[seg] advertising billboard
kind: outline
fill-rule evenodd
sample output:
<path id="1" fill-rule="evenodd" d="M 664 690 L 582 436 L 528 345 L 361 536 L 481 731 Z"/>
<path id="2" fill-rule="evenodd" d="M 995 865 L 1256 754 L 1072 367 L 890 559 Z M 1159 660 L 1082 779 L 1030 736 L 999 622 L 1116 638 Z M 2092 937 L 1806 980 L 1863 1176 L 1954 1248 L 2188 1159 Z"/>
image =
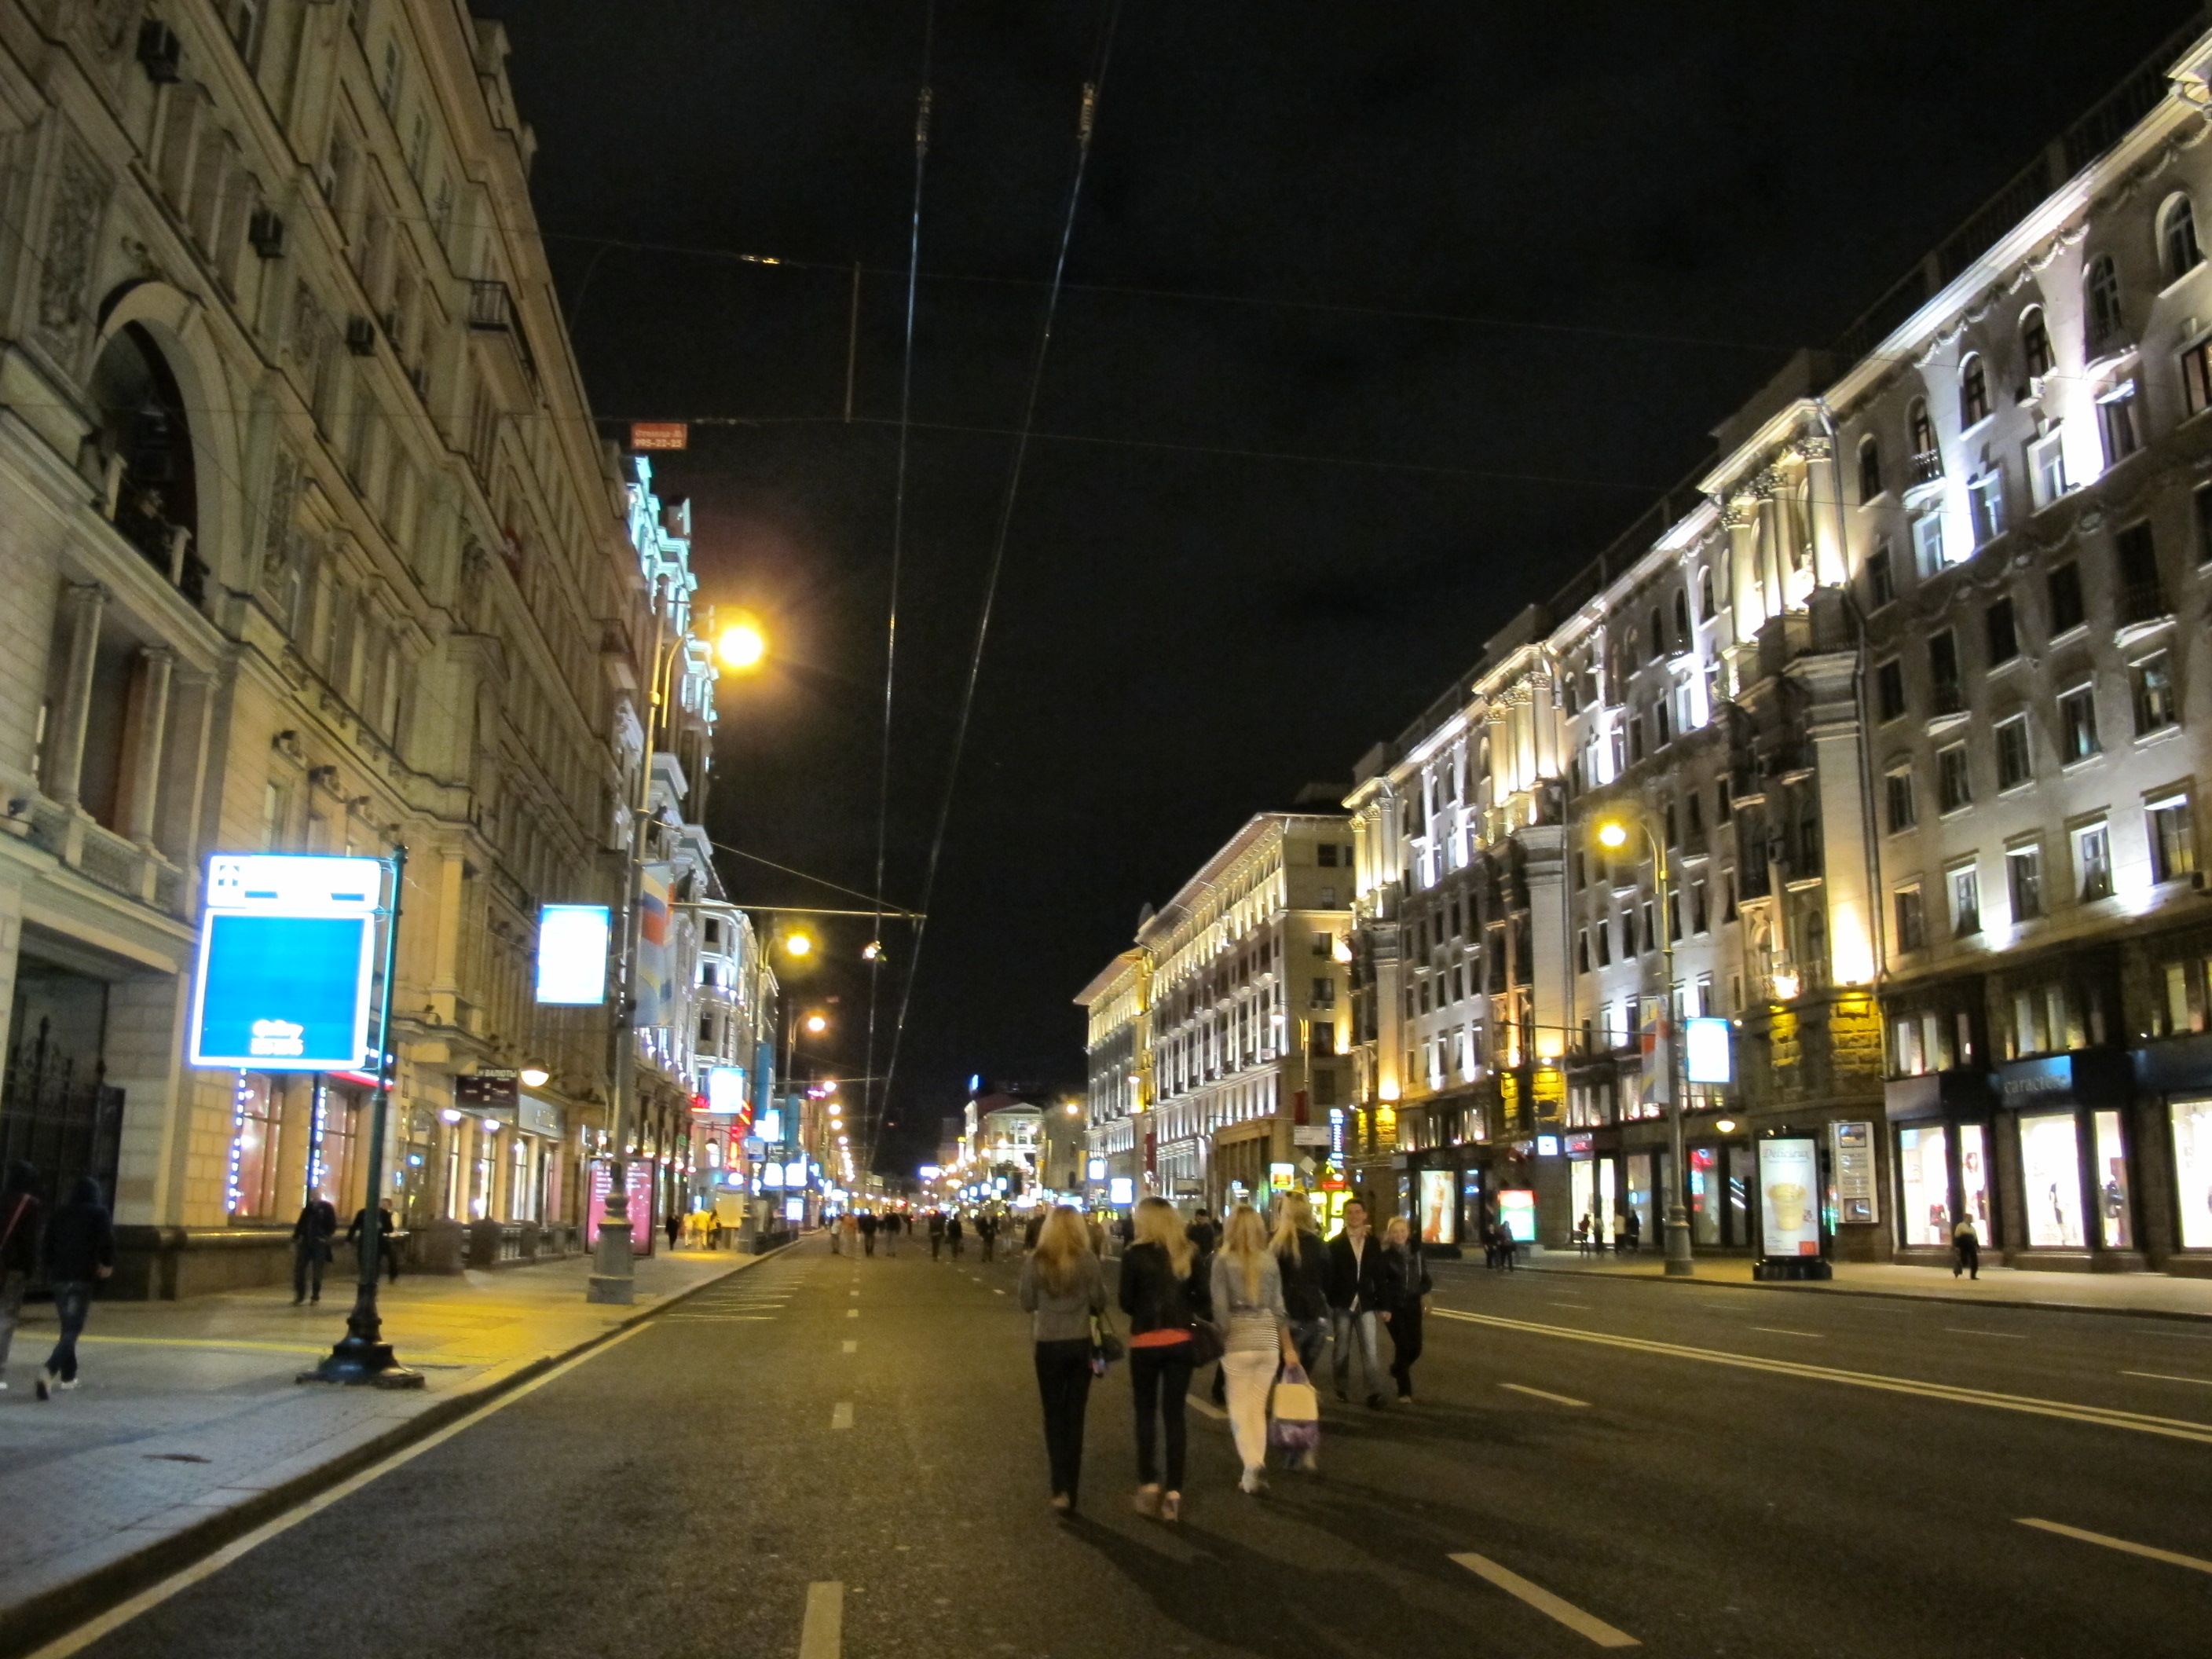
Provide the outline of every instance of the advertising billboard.
<path id="1" fill-rule="evenodd" d="M 1498 1194 L 1500 1224 L 1510 1237 L 1519 1243 L 1533 1243 L 1536 1237 L 1535 1194 L 1532 1189 L 1510 1188 L 1502 1190 Z"/>
<path id="2" fill-rule="evenodd" d="M 1759 1140 L 1757 1144 L 1763 1249 L 1767 1257 L 1818 1256 L 1820 1253 L 1820 1182 L 1816 1142 L 1811 1136 L 1778 1136 Z"/>
<path id="3" fill-rule="evenodd" d="M 611 916 L 609 907 L 598 905 L 548 904 L 541 906 L 537 962 L 536 1000 L 539 1004 L 561 1006 L 598 1006 L 605 1001 Z"/>
<path id="4" fill-rule="evenodd" d="M 216 854 L 210 856 L 190 1027 L 188 1062 L 195 1066 L 274 1072 L 365 1070 L 372 1059 L 369 1024 L 374 944 L 386 867 L 380 860 L 309 855 Z"/>
<path id="5" fill-rule="evenodd" d="M 1732 1082 L 1731 1030 L 1729 1020 L 1717 1017 L 1696 1017 L 1685 1021 L 1685 1055 L 1687 1082 L 1704 1085 L 1725 1085 Z"/>
<path id="6" fill-rule="evenodd" d="M 749 1113 L 750 1104 L 746 1093 L 747 1074 L 744 1068 L 732 1066 L 713 1066 L 706 1068 L 705 1111 L 714 1115 L 744 1116 Z"/>
<path id="7" fill-rule="evenodd" d="M 1456 1243 L 1455 1172 L 1449 1170 L 1424 1170 L 1419 1172 L 1419 1238 L 1424 1244 L 1451 1244 Z"/>

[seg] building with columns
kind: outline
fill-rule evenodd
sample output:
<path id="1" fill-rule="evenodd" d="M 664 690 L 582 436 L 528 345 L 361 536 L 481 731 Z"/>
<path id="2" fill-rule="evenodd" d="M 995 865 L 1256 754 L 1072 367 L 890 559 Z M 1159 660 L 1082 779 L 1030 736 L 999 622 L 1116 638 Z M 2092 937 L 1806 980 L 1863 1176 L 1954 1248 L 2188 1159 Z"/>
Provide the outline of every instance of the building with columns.
<path id="1" fill-rule="evenodd" d="M 2199 239 L 2212 209 L 2212 36 L 2182 35 L 2066 131 L 1825 352 L 1802 352 L 1717 431 L 1715 458 L 1547 603 L 1518 619 L 1410 730 L 1367 758 L 1350 799 L 1358 845 L 1353 1171 L 1385 1209 L 1416 1206 L 1440 1243 L 1526 1201 L 1554 1246 L 1587 1214 L 1607 1237 L 1632 1214 L 1648 1248 L 1678 1187 L 1699 1250 L 1756 1250 L 1761 1217 L 1755 1138 L 1784 1125 L 1819 1139 L 1824 1216 L 1838 1255 L 1936 1262 L 1962 1217 L 2008 1261 L 2031 1267 L 2212 1273 L 2212 921 L 2204 908 L 2201 755 L 2212 771 L 2212 283 Z M 1671 1169 L 1664 1143 L 1670 1030 L 1698 1014 L 1731 1022 L 1732 1080 L 1685 1085 L 1686 1167 Z M 1631 826 L 1618 851 L 1596 838 L 1608 820 Z"/>
<path id="2" fill-rule="evenodd" d="M 111 1186 L 125 1243 L 119 1290 L 166 1295 L 277 1277 L 307 1194 L 361 1205 L 372 1078 L 194 1072 L 182 1060 L 203 860 L 215 849 L 409 854 L 395 1006 L 392 1193 L 410 1227 L 477 1218 L 531 1224 L 551 1249 L 581 1217 L 583 1158 L 600 1150 L 609 1049 L 602 1011 L 537 1008 L 530 967 L 541 902 L 615 902 L 653 595 L 625 530 L 625 479 L 595 436 L 527 200 L 533 137 L 513 106 L 501 27 L 432 1 L 5 0 L 0 6 L 0 183 L 16 234 L 0 252 L 0 577 L 11 598 L 0 663 L 0 1008 L 9 1064 L 0 1095 L 0 1151 L 38 1163 L 50 1182 L 89 1172 Z M 462 1109 L 456 1078 L 537 1061 L 550 1074 L 514 1108 Z"/>

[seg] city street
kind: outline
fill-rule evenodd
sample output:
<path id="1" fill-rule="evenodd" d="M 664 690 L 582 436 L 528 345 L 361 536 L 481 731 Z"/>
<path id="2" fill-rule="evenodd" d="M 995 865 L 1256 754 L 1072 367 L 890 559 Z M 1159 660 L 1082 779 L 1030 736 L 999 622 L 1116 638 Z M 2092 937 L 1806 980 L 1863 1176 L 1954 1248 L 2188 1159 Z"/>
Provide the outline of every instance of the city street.
<path id="1" fill-rule="evenodd" d="M 1186 1520 L 1173 1529 L 1134 1516 L 1127 1381 L 1121 1367 L 1091 1396 L 1083 1520 L 1066 1525 L 1048 1514 L 1038 1413 L 1012 1262 L 931 1262 L 925 1246 L 855 1262 L 813 1241 L 699 1294 L 272 1528 L 104 1635 L 83 1632 L 42 1650 L 116 1659 L 447 1655 L 1046 1656 L 1199 1655 L 1553 1656 L 1636 1644 L 1656 1654 L 2008 1656 L 2198 1653 L 2212 1525 L 2199 1497 L 2212 1451 L 2212 1327 L 2197 1323 L 1587 1279 L 1440 1263 L 1418 1407 L 1382 1414 L 1328 1401 L 1322 1471 L 1240 1496 L 1224 1423 L 1195 1414 Z"/>

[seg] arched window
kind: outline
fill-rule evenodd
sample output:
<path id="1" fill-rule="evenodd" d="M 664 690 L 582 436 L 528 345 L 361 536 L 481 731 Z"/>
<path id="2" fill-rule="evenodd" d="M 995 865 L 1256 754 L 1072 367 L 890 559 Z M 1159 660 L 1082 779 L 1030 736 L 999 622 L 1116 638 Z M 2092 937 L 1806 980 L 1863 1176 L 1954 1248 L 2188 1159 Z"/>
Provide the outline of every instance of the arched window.
<path id="1" fill-rule="evenodd" d="M 1986 368 L 1980 355 L 1970 355 L 1961 366 L 1960 381 L 1961 427 L 1970 428 L 1988 416 L 1991 410 Z"/>
<path id="2" fill-rule="evenodd" d="M 1690 642 L 1692 630 L 1688 599 L 1686 590 L 1678 590 L 1674 597 L 1674 611 L 1676 635 L 1686 650 Z"/>
<path id="3" fill-rule="evenodd" d="M 1699 609 L 1701 620 L 1707 622 L 1714 620 L 1717 610 L 1714 582 L 1711 567 L 1708 566 L 1701 570 L 1699 577 Z"/>
<path id="4" fill-rule="evenodd" d="M 2118 275 L 2114 259 L 2109 254 L 2099 256 L 2088 265 L 2085 279 L 2085 293 L 2089 346 L 2094 356 L 2120 342 L 2124 324 Z"/>
<path id="5" fill-rule="evenodd" d="M 2033 379 L 2043 377 L 2051 372 L 2054 360 L 2051 343 L 2043 309 L 2039 307 L 2031 307 L 2023 314 L 2019 326 L 2024 365 L 2027 374 Z"/>
<path id="6" fill-rule="evenodd" d="M 1870 434 L 1861 438 L 1857 450 L 1859 495 L 1862 504 L 1870 501 L 1881 494 L 1883 489 L 1880 447 L 1877 438 Z"/>
<path id="7" fill-rule="evenodd" d="M 2162 272 L 2169 283 L 2193 270 L 2203 259 L 2195 228 L 2192 205 L 2188 196 L 2177 193 L 2162 206 L 2159 223 L 2159 249 Z"/>
<path id="8" fill-rule="evenodd" d="M 1931 471 L 1940 471 L 1937 443 L 1928 406 L 1925 399 L 1915 398 L 1909 408 L 1907 422 L 1910 444 L 1913 455 L 1916 477 L 1926 477 Z"/>
<path id="9" fill-rule="evenodd" d="M 1662 613 L 1659 608 L 1654 607 L 1650 615 L 1650 629 L 1653 660 L 1662 659 L 1667 654 L 1668 646 L 1664 629 Z"/>

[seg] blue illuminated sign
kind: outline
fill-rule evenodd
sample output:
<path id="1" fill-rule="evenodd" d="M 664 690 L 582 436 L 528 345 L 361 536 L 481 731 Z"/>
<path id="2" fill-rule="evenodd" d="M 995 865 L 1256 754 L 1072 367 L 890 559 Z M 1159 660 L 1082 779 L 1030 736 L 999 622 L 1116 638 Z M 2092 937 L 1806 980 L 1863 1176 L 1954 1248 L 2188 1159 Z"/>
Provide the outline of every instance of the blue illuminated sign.
<path id="1" fill-rule="evenodd" d="M 369 1025 L 373 953 L 386 866 L 378 860 L 267 854 L 216 854 L 210 860 L 191 1023 L 190 1063 L 195 1066 L 268 1071 L 354 1071 L 365 1069 L 373 1059 Z"/>

